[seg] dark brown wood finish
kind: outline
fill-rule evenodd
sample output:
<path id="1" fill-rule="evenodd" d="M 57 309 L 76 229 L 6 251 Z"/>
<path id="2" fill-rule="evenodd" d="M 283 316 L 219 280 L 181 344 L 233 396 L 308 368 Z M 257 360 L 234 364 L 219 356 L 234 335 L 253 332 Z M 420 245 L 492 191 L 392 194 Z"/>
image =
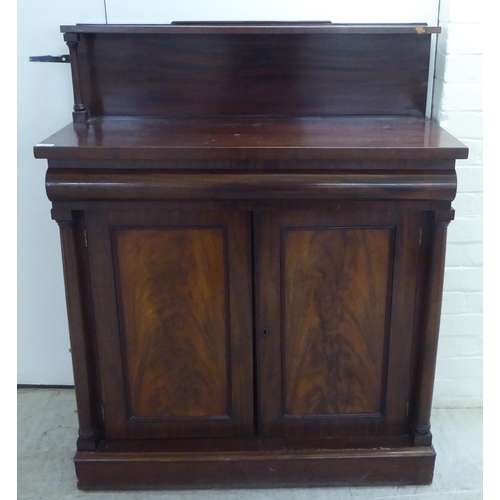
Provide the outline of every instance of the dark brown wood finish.
<path id="1" fill-rule="evenodd" d="M 177 34 L 173 36 L 141 33 L 133 34 L 82 33 L 78 51 L 82 78 L 86 81 L 84 99 L 91 116 L 107 115 L 194 116 L 229 115 L 410 115 L 422 116 L 425 112 L 431 34 L 417 34 L 411 34 L 295 34 L 204 34 L 202 44 L 199 34 Z"/>
<path id="2" fill-rule="evenodd" d="M 329 415 L 382 414 L 386 339 L 387 299 L 392 296 L 389 289 L 393 244 L 393 227 L 315 227 L 308 228 L 287 227 L 281 228 L 282 347 L 284 412 L 286 417 Z"/>
<path id="3" fill-rule="evenodd" d="M 422 25 L 336 25 L 329 22 L 291 23 L 217 23 L 179 22 L 168 25 L 81 25 L 60 27 L 71 48 L 74 95 L 79 114 L 72 123 L 33 148 L 36 157 L 49 160 L 45 188 L 60 226 L 80 432 L 75 464 L 80 489 L 114 489 L 429 484 L 432 480 L 435 456 L 430 431 L 430 413 L 437 347 L 447 225 L 457 187 L 455 160 L 468 157 L 466 147 L 424 115 L 431 34 L 440 30 Z M 85 107 L 91 116 L 79 122 Z"/>
<path id="4" fill-rule="evenodd" d="M 80 72 L 80 67 L 78 53 L 78 47 L 80 39 L 80 35 L 77 33 L 65 33 L 64 38 L 70 51 L 70 58 L 72 74 L 74 95 L 73 120 L 78 123 L 85 122 L 88 118 L 88 113 L 83 101 L 83 96 Z"/>
<path id="5" fill-rule="evenodd" d="M 208 170 L 212 172 L 260 172 L 265 171 L 277 173 L 281 171 L 286 171 L 291 173 L 306 172 L 321 173 L 327 171 L 341 173 L 346 171 L 359 172 L 370 170 L 380 173 L 387 173 L 397 171 L 415 174 L 432 171 L 454 174 L 455 161 L 451 159 L 429 161 L 402 159 L 375 159 L 369 162 L 360 159 L 356 160 L 339 159 L 323 160 L 294 160 L 293 162 L 285 160 L 245 160 L 241 161 L 227 160 L 142 160 L 135 159 L 121 160 L 114 159 L 89 161 L 80 159 L 48 159 L 49 168 L 58 169 L 95 170 L 156 170 L 192 172 L 200 172 Z"/>
<path id="6" fill-rule="evenodd" d="M 241 436 L 253 434 L 253 382 L 250 249 L 250 220 L 248 214 L 219 212 L 131 211 L 121 212 L 89 211 L 87 221 L 90 261 L 96 310 L 98 345 L 101 356 L 101 373 L 107 436 L 111 438 Z"/>
<path id="7" fill-rule="evenodd" d="M 439 165 L 443 160 L 453 160 L 467 157 L 467 148 L 434 122 L 410 117 L 222 117 L 188 119 L 129 117 L 107 117 L 84 124 L 70 124 L 35 147 L 36 158 L 67 160 L 144 160 L 138 167 L 147 168 L 151 160 L 199 160 L 216 162 L 232 160 L 231 169 L 235 168 L 235 161 L 252 162 L 269 160 L 304 161 L 318 160 L 364 162 L 363 167 L 351 163 L 350 168 L 374 168 L 371 164 L 367 167 L 366 160 L 389 160 L 389 165 L 399 168 L 395 161 L 426 161 L 425 171 L 435 164 Z M 384 163 L 379 163 L 379 169 L 384 169 Z M 447 167 L 453 169 L 453 164 Z"/>
<path id="8" fill-rule="evenodd" d="M 111 172 L 102 170 L 91 176 L 72 170 L 49 170 L 46 177 L 46 187 L 49 198 L 54 201 L 124 199 L 132 200 L 149 199 L 239 199 L 243 198 L 264 199 L 291 199 L 295 198 L 310 199 L 349 199 L 360 198 L 410 200 L 452 200 L 456 192 L 456 178 L 453 172 L 432 175 L 410 174 L 387 174 L 371 173 L 345 174 L 265 173 L 222 173 L 213 174 L 148 172 L 140 171 Z"/>
<path id="9" fill-rule="evenodd" d="M 113 230 L 112 240 L 115 252 L 123 322 L 123 347 L 126 354 L 129 394 L 129 411 L 131 418 L 194 417 L 229 417 L 230 410 L 229 359 L 229 337 L 227 311 L 228 306 L 226 238 L 224 227 L 205 228 L 187 227 L 135 229 L 126 227 Z"/>
<path id="10" fill-rule="evenodd" d="M 177 439 L 142 439 L 114 440 L 102 439 L 99 446 L 99 452 L 163 453 L 210 452 L 208 453 L 272 451 L 307 451 L 312 449 L 335 450 L 352 448 L 361 449 L 388 447 L 400 449 L 412 446 L 412 437 L 408 435 L 396 435 L 392 436 L 344 436 L 321 438 L 260 438 L 256 436 L 249 438 L 221 438 L 213 439 L 209 438 Z"/>
<path id="11" fill-rule="evenodd" d="M 263 214 L 256 225 L 257 257 L 257 322 L 260 389 L 260 414 L 261 432 L 267 436 L 281 435 L 292 436 L 334 436 L 354 434 L 404 434 L 409 390 L 409 369 L 412 314 L 415 288 L 418 241 L 418 221 L 409 214 L 401 215 L 381 212 L 363 213 L 296 212 L 288 211 L 284 213 Z"/>
<path id="12" fill-rule="evenodd" d="M 60 227 L 61 245 L 70 337 L 71 350 L 79 426 L 77 446 L 79 451 L 96 451 L 101 433 L 100 428 L 102 424 L 99 412 L 99 386 L 96 376 L 97 370 L 95 354 L 95 345 L 92 320 L 89 314 L 91 306 L 88 296 L 88 282 L 84 262 L 85 257 L 81 251 L 83 234 L 81 217 L 74 216 L 70 210 L 65 213 L 54 214 Z"/>
<path id="13" fill-rule="evenodd" d="M 227 22 L 207 21 L 175 21 L 168 25 L 134 24 L 82 24 L 61 26 L 61 32 L 66 33 L 153 34 L 249 34 L 310 34 L 315 33 L 338 34 L 408 34 L 441 33 L 441 27 L 431 27 L 424 23 L 390 24 L 335 24 L 330 21 L 299 21 L 295 22 L 283 21 L 231 21 Z"/>
<path id="14" fill-rule="evenodd" d="M 292 452 L 281 451 L 248 453 L 197 453 L 189 458 L 181 454 L 127 453 L 76 454 L 75 463 L 79 488 L 84 490 L 147 489 L 257 488 L 268 487 L 299 487 L 308 486 L 321 487 L 355 485 L 363 486 L 384 485 L 431 484 L 435 459 L 435 450 L 431 447 L 385 450 L 315 450 Z"/>
<path id="15" fill-rule="evenodd" d="M 431 441 L 430 431 L 431 427 L 430 422 L 434 380 L 436 363 L 443 288 L 445 263 L 447 225 L 454 217 L 454 211 L 440 211 L 435 213 L 430 235 L 431 240 L 428 273 L 425 290 L 427 295 L 424 304 L 425 311 L 423 325 L 423 329 L 417 353 L 419 362 L 415 405 L 412 426 L 416 445 L 429 445 Z"/>

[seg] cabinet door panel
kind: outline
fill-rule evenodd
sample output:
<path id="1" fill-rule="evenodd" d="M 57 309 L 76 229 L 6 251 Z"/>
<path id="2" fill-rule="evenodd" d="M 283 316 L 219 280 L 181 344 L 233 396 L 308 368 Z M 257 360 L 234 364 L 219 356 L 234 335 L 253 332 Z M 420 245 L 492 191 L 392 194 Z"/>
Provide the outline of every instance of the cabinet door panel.
<path id="1" fill-rule="evenodd" d="M 107 438 L 187 437 L 239 436 L 253 434 L 253 383 L 250 242 L 250 222 L 248 214 L 219 212 L 104 211 L 87 213 L 89 252 L 97 328 L 97 336 Z"/>
<path id="2" fill-rule="evenodd" d="M 116 256 L 123 322 L 122 341 L 125 353 L 130 412 L 132 417 L 196 417 L 225 416 L 229 415 L 228 366 L 229 326 L 227 322 L 227 279 L 224 258 L 224 233 L 222 229 L 172 228 L 152 229 L 119 229 L 114 231 L 113 238 Z"/>
<path id="3" fill-rule="evenodd" d="M 407 429 L 406 418 L 409 384 L 418 240 L 418 217 L 390 212 L 336 212 L 270 212 L 260 216 L 256 224 L 257 237 L 257 287 L 259 411 L 260 432 L 264 435 L 305 436 L 326 436 L 404 433 Z"/>
<path id="4" fill-rule="evenodd" d="M 284 383 L 285 415 L 326 415 L 381 412 L 385 366 L 385 350 L 388 288 L 392 255 L 392 230 L 388 228 L 336 228 L 300 229 L 292 228 L 282 230 L 282 302 Z"/>

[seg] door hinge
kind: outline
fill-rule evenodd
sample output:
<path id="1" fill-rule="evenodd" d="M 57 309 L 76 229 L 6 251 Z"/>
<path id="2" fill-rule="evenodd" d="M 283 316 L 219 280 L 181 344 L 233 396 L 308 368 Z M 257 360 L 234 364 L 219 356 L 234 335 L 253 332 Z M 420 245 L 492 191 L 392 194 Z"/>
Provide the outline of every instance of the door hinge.
<path id="1" fill-rule="evenodd" d="M 408 417 L 409 413 L 409 402 L 407 402 L 406 409 L 406 417 Z"/>
<path id="2" fill-rule="evenodd" d="M 84 241 L 85 247 L 89 248 L 88 247 L 88 241 L 86 228 L 85 227 L 83 231 L 84 235 Z"/>
<path id="3" fill-rule="evenodd" d="M 105 416 L 104 407 L 105 406 L 101 405 L 101 414 L 103 422 L 105 420 Z"/>
<path id="4" fill-rule="evenodd" d="M 421 246 L 422 242 L 422 228 L 419 228 L 419 246 Z"/>

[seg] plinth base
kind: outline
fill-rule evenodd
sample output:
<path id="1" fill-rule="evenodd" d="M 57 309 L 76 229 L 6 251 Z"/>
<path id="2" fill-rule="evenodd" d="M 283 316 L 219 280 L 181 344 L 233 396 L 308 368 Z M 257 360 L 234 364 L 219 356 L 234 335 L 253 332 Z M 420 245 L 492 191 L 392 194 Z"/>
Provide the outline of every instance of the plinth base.
<path id="1" fill-rule="evenodd" d="M 195 452 L 174 453 L 170 452 L 77 452 L 74 460 L 79 488 L 85 490 L 233 488 L 351 486 L 428 484 L 432 482 L 435 458 L 436 454 L 432 446 L 389 449 L 322 450 L 318 449 L 291 451 Z"/>

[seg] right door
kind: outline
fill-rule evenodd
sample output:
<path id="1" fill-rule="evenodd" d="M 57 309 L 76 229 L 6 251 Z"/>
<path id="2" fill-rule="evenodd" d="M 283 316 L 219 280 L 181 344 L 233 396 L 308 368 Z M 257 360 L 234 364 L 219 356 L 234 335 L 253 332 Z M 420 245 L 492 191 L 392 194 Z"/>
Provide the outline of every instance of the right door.
<path id="1" fill-rule="evenodd" d="M 419 238 L 419 218 L 416 214 L 392 211 L 268 211 L 256 215 L 257 323 L 258 408 L 259 433 L 263 436 L 318 437 L 357 435 L 395 435 L 408 433 L 407 420 Z"/>

